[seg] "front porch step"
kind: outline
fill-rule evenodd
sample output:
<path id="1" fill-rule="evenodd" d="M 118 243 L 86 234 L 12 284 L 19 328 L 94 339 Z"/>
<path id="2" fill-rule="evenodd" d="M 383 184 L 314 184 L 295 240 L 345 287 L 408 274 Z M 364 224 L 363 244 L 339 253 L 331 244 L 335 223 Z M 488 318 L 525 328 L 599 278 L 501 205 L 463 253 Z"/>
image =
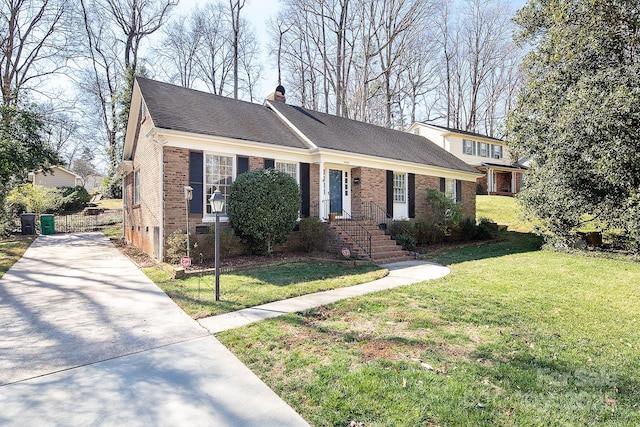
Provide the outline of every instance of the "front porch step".
<path id="1" fill-rule="evenodd" d="M 409 252 L 404 250 L 387 234 L 375 224 L 368 220 L 367 222 L 361 223 L 364 227 L 372 236 L 371 243 L 371 259 L 378 264 L 385 264 L 395 262 L 406 261 L 414 258 Z M 348 233 L 342 230 L 341 227 L 346 228 L 350 227 L 349 220 L 340 219 L 334 221 L 329 224 L 330 230 L 346 244 L 350 247 L 353 254 L 360 258 L 369 258 L 365 251 L 350 237 Z"/>

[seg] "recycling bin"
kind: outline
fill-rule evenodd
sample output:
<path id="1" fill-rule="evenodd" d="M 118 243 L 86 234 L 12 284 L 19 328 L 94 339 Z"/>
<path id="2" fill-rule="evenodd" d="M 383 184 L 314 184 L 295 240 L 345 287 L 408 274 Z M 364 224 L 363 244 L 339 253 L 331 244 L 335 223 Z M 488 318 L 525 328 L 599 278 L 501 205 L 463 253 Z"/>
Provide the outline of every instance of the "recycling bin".
<path id="1" fill-rule="evenodd" d="M 20 215 L 21 225 L 21 235 L 32 235 L 36 233 L 35 220 L 36 214 L 32 213 L 24 213 Z"/>
<path id="2" fill-rule="evenodd" d="M 50 235 L 55 233 L 55 226 L 54 215 L 50 214 L 44 214 L 40 216 L 41 229 L 41 233 L 44 235 Z"/>

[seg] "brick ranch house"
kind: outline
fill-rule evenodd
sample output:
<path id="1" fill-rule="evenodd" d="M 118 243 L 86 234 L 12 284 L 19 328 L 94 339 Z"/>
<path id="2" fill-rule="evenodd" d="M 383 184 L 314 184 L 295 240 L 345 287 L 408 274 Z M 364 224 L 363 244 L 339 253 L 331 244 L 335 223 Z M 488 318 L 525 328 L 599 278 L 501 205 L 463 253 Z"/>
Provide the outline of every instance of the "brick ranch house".
<path id="1" fill-rule="evenodd" d="M 207 200 L 217 187 L 226 197 L 233 181 L 239 174 L 259 168 L 278 168 L 295 178 L 301 189 L 300 217 L 316 216 L 325 220 L 331 216 L 360 219 L 373 209 L 382 211 L 390 217 L 401 219 L 418 218 L 426 212 L 426 189 L 443 190 L 462 204 L 463 216 L 475 218 L 476 170 L 438 146 L 422 137 L 286 104 L 282 86 L 262 104 L 245 102 L 143 78 L 137 78 L 134 85 L 122 161 L 118 169 L 123 176 L 124 238 L 159 260 L 163 259 L 168 235 L 186 226 L 185 186 L 193 187 L 193 196 L 189 204 L 191 232 L 215 221 Z"/>
<path id="2" fill-rule="evenodd" d="M 527 167 L 519 163 L 517 158 L 513 157 L 504 141 L 499 139 L 472 132 L 465 131 L 418 122 L 414 122 L 407 131 L 425 137 L 475 168 L 483 174 L 476 182 L 482 187 L 482 194 L 511 196 L 517 194 L 520 190 Z"/>

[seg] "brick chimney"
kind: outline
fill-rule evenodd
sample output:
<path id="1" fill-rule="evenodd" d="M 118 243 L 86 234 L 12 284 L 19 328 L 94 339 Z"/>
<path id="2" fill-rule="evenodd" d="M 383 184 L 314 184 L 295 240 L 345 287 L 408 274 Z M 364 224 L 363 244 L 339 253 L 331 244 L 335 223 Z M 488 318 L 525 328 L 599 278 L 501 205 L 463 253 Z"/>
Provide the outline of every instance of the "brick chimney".
<path id="1" fill-rule="evenodd" d="M 286 102 L 285 94 L 285 90 L 283 86 L 282 85 L 278 85 L 273 93 L 267 96 L 267 100 L 269 100 L 284 103 Z"/>

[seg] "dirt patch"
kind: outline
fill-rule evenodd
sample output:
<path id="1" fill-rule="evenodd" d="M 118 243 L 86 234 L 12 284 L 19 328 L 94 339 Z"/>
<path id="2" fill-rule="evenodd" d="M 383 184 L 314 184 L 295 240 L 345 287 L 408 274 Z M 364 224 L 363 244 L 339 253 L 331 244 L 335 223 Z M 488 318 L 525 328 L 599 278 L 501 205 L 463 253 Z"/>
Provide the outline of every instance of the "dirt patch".
<path id="1" fill-rule="evenodd" d="M 117 248 L 140 268 L 147 268 L 152 267 L 158 264 L 156 260 L 140 249 L 134 246 L 129 244 L 123 239 L 113 239 L 112 242 L 116 248 Z"/>

